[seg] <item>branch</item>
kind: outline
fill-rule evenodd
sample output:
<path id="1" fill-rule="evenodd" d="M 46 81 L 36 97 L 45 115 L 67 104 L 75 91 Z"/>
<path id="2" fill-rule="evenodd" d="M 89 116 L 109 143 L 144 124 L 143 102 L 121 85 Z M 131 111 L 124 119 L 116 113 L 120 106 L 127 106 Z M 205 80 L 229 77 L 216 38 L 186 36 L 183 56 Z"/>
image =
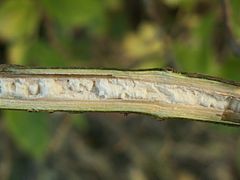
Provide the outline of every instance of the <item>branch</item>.
<path id="1" fill-rule="evenodd" d="M 160 118 L 181 118 L 236 125 L 240 125 L 240 87 L 239 83 L 221 80 L 217 78 L 193 74 L 183 74 L 177 73 L 167 70 L 148 70 L 130 71 L 112 70 L 90 69 L 56 69 L 32 68 L 4 65 L 0 65 L 0 109 L 12 109 L 34 111 L 47 111 L 51 112 L 58 111 L 74 111 L 78 112 L 91 111 L 98 111 L 107 112 L 111 111 L 118 112 L 129 112 L 144 113 L 156 116 Z"/>

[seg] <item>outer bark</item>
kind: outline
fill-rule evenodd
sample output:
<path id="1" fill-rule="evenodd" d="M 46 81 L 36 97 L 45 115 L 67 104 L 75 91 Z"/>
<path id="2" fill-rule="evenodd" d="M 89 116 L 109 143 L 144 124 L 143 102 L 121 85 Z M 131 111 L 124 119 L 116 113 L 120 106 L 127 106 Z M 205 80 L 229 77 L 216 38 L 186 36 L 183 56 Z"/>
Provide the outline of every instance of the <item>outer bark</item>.
<path id="1" fill-rule="evenodd" d="M 77 69 L 79 68 L 70 69 L 30 68 L 18 66 L 0 65 L 0 109 L 11 109 L 33 111 L 72 111 L 81 112 L 85 111 L 120 112 L 130 112 L 143 113 L 153 115 L 161 119 L 172 118 L 180 118 L 235 125 L 240 125 L 240 88 L 239 83 L 222 80 L 212 77 L 193 74 L 182 74 L 167 70 L 148 70 L 130 71 L 112 70 L 90 69 Z M 48 89 L 48 92 L 43 91 L 43 87 Z"/>

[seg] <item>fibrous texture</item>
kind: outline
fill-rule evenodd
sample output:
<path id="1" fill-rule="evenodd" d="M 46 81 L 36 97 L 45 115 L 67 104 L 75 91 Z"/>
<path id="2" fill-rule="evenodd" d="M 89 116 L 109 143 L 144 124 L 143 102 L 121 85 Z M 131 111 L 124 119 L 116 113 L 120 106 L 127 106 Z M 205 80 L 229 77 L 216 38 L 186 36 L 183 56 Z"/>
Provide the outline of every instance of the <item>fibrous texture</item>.
<path id="1" fill-rule="evenodd" d="M 177 85 L 148 82 L 141 80 L 135 80 L 112 78 L 63 78 L 2 78 L 0 82 L 0 97 L 3 98 L 32 99 L 32 100 L 36 99 L 63 100 L 78 100 L 97 101 L 115 99 L 120 99 L 124 101 L 135 100 L 135 101 L 160 102 L 170 104 L 178 104 L 195 106 L 211 108 L 220 110 L 224 110 L 228 107 L 237 112 L 240 112 L 240 104 L 238 100 L 231 101 L 230 97 L 213 91 L 205 90 L 194 87 L 189 87 Z"/>
<path id="2" fill-rule="evenodd" d="M 29 102 L 33 105 L 32 109 L 39 110 L 52 110 L 95 111 L 127 111 L 147 113 L 163 117 L 180 117 L 186 118 L 207 119 L 211 121 L 211 118 L 223 121 L 232 118 L 235 123 L 239 121 L 240 107 L 240 91 L 238 86 L 211 80 L 187 77 L 176 73 L 165 71 L 132 71 L 90 70 L 79 70 L 73 69 L 68 70 L 54 69 L 47 70 L 41 69 L 16 69 L 16 71 L 11 69 L 3 72 L 0 78 L 0 98 L 2 102 L 2 109 L 8 105 L 10 109 L 21 109 L 21 106 L 17 107 L 16 102 L 23 103 Z M 54 103 L 63 103 L 63 105 L 56 105 L 54 108 Z M 24 108 L 29 110 L 29 105 Z M 64 108 L 64 103 L 68 106 Z M 11 107 L 10 103 L 15 104 Z M 202 116 L 201 113 L 207 113 Z"/>

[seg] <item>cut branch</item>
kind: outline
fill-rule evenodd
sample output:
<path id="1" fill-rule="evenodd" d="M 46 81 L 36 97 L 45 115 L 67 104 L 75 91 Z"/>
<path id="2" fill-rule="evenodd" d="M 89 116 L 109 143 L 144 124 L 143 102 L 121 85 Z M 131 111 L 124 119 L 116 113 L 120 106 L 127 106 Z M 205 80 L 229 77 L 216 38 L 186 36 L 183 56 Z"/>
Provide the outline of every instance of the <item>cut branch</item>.
<path id="1" fill-rule="evenodd" d="M 184 118 L 194 120 L 199 120 L 236 125 L 240 125 L 240 84 L 200 75 L 193 75 L 176 73 L 168 70 L 151 70 L 129 71 L 111 70 L 89 69 L 57 69 L 29 68 L 16 66 L 2 65 L 0 68 L 0 109 L 12 109 L 34 111 L 74 111 L 78 112 L 87 111 L 100 111 L 107 112 L 111 111 L 118 112 L 129 112 L 144 113 L 156 116 L 160 118 Z"/>

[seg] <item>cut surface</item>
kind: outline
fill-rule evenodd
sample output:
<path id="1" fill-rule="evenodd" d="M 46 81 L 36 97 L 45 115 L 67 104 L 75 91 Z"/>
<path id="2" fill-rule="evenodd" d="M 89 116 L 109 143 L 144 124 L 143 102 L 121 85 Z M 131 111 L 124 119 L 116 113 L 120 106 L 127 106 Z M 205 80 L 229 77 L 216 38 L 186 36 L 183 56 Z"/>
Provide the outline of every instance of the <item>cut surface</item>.
<path id="1" fill-rule="evenodd" d="M 97 101 L 117 99 L 124 101 L 139 101 L 143 102 L 145 101 L 150 102 L 171 104 L 173 105 L 177 104 L 196 107 L 209 108 L 222 111 L 228 109 L 240 113 L 240 100 L 237 98 L 232 98 L 228 95 L 218 92 L 186 86 L 176 85 L 164 83 L 156 83 L 147 81 L 121 78 L 105 78 L 101 77 L 87 78 L 82 77 L 76 78 L 57 77 L 55 78 L 40 78 L 36 77 L 28 78 L 11 78 L 3 77 L 0 81 L 0 99 L 20 99 L 24 100 L 37 99 L 59 100 L 66 101 Z"/>
<path id="2" fill-rule="evenodd" d="M 201 75 L 191 75 L 178 73 L 166 70 L 142 70 L 130 71 L 98 69 L 64 68 L 32 68 L 7 65 L 0 65 L 0 109 L 9 109 L 33 111 L 46 111 L 50 112 L 59 111 L 67 111 L 82 112 L 89 111 L 112 112 L 132 112 L 149 114 L 161 118 L 183 118 L 191 120 L 198 120 L 236 125 L 240 125 L 240 83 L 223 80 L 218 78 Z"/>

